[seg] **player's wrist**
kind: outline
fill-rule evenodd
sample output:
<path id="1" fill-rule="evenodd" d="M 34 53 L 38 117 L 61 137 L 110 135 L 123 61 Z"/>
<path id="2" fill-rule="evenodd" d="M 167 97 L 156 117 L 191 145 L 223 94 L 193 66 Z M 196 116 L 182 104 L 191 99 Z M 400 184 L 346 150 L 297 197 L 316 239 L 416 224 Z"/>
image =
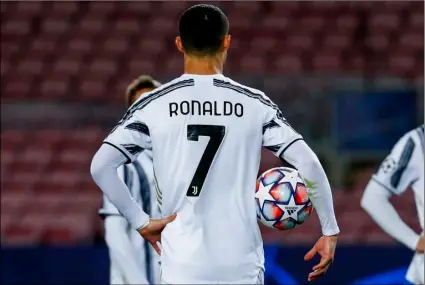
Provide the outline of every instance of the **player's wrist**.
<path id="1" fill-rule="evenodd" d="M 322 230 L 322 235 L 325 236 L 330 237 L 334 236 L 338 237 L 340 232 L 339 228 L 337 226 L 336 228 L 330 229 L 328 229 Z"/>
<path id="2" fill-rule="evenodd" d="M 141 231 L 142 230 L 148 226 L 150 222 L 150 219 L 149 219 L 143 224 L 141 224 L 143 225 L 135 229 L 138 231 Z"/>

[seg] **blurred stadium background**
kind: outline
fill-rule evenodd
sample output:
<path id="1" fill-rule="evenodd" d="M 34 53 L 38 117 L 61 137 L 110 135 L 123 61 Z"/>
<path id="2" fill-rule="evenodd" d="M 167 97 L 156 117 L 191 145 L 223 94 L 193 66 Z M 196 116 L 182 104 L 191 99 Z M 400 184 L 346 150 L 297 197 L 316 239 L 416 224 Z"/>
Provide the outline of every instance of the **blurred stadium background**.
<path id="1" fill-rule="evenodd" d="M 2 283 L 29 283 L 51 284 L 65 283 L 106 284 L 108 276 L 108 256 L 103 240 L 103 223 L 96 213 L 100 204 L 101 192 L 92 181 L 89 172 L 91 158 L 105 136 L 125 111 L 123 97 L 126 86 L 139 74 L 150 74 L 162 82 L 182 74 L 182 57 L 174 46 L 179 14 L 194 2 L 36 2 L 7 2 L 1 1 L 1 209 Z M 367 282 L 400 284 L 412 253 L 398 245 L 372 222 L 359 206 L 363 189 L 373 171 L 401 135 L 423 122 L 424 30 L 424 1 L 372 2 L 242 2 L 213 2 L 228 14 L 231 26 L 232 44 L 225 69 L 227 75 L 243 83 L 263 90 L 279 105 L 288 120 L 316 150 L 332 181 L 337 216 L 342 232 L 335 267 L 321 283 L 343 284 Z M 267 260 L 267 284 L 291 284 L 304 283 L 310 266 L 303 263 L 302 257 L 321 233 L 315 216 L 298 229 L 286 233 L 264 230 Z M 393 200 L 407 223 L 419 230 L 412 194 L 408 193 Z M 260 172 L 279 164 L 277 160 L 265 151 Z"/>

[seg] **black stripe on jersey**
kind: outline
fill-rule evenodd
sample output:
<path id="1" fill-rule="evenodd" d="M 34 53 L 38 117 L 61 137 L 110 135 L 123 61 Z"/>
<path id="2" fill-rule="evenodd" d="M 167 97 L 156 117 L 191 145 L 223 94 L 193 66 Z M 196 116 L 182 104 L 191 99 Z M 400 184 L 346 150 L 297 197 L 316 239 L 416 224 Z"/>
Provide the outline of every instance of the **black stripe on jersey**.
<path id="1" fill-rule="evenodd" d="M 133 185 L 133 174 L 130 170 L 128 165 L 123 165 L 124 177 L 124 181 L 127 186 L 130 190 L 130 192 Z"/>
<path id="2" fill-rule="evenodd" d="M 293 144 L 297 141 L 302 140 L 304 139 L 302 138 L 299 138 L 295 139 L 284 148 L 281 153 L 280 156 Z"/>
<path id="3" fill-rule="evenodd" d="M 131 161 L 130 157 L 123 151 L 118 147 L 111 143 L 107 142 L 103 142 L 103 144 L 106 144 L 111 146 L 115 148 L 123 154 L 127 159 L 128 160 L 124 163 L 127 164 L 131 162 Z"/>
<path id="4" fill-rule="evenodd" d="M 265 146 L 266 150 L 267 149 L 275 153 L 281 148 L 283 144 L 277 144 L 279 145 Z"/>
<path id="5" fill-rule="evenodd" d="M 144 149 L 141 147 L 137 145 L 133 144 L 121 144 L 121 146 L 125 148 L 131 155 L 135 155 L 142 152 Z"/>
<path id="6" fill-rule="evenodd" d="M 298 169 L 287 161 L 281 156 L 279 156 L 279 160 L 280 159 L 282 163 L 282 167 L 287 167 L 298 170 Z"/>
<path id="7" fill-rule="evenodd" d="M 162 193 L 159 187 L 158 181 L 156 175 L 155 168 L 153 172 L 154 175 L 155 187 L 157 195 L 156 196 L 157 200 L 159 205 L 162 206 Z"/>
<path id="8" fill-rule="evenodd" d="M 373 177 L 370 179 L 372 180 L 381 186 L 392 194 L 394 194 L 394 191 L 389 187 L 384 184 L 375 178 Z"/>
<path id="9" fill-rule="evenodd" d="M 138 121 L 136 121 L 129 124 L 124 128 L 127 129 L 139 132 L 144 134 L 148 136 L 150 136 L 149 127 L 148 129 L 147 125 L 142 122 Z"/>
<path id="10" fill-rule="evenodd" d="M 410 137 L 409 137 L 400 156 L 399 162 L 396 170 L 392 175 L 390 181 L 390 183 L 393 188 L 397 188 L 400 182 L 402 176 L 404 172 L 408 165 L 413 153 L 414 147 L 415 149 L 415 144 L 412 138 Z"/>
<path id="11" fill-rule="evenodd" d="M 219 87 L 231 89 L 237 92 L 245 95 L 251 98 L 259 100 L 262 103 L 276 110 L 278 119 L 282 120 L 283 122 L 287 124 L 285 119 L 284 118 L 282 113 L 277 105 L 267 98 L 265 98 L 262 94 L 258 93 L 255 93 L 248 89 L 237 85 L 235 85 L 229 82 L 217 79 L 213 79 L 213 85 L 217 87 Z"/>
<path id="12" fill-rule="evenodd" d="M 139 178 L 140 190 L 139 188 L 142 201 L 142 207 L 143 211 L 149 215 L 151 215 L 151 196 L 150 198 L 151 191 L 149 183 L 147 179 L 147 175 L 138 161 L 137 161 L 132 164 L 135 166 Z M 149 243 L 144 239 L 144 244 L 146 268 L 146 274 L 149 284 L 153 284 L 152 275 L 152 260 Z"/>
<path id="13" fill-rule="evenodd" d="M 148 105 L 148 104 L 154 100 L 163 96 L 171 92 L 181 88 L 190 86 L 194 86 L 194 79 L 186 79 L 188 80 L 184 80 L 168 85 L 165 86 L 161 89 L 153 91 L 148 95 L 142 98 L 131 106 L 118 124 L 119 125 L 131 118 L 135 111 L 138 110 L 142 109 Z"/>
<path id="14" fill-rule="evenodd" d="M 263 125 L 263 132 L 262 130 L 263 134 L 264 134 L 267 129 L 271 129 L 273 128 L 280 127 L 280 126 L 275 120 L 271 120 L 271 121 Z"/>

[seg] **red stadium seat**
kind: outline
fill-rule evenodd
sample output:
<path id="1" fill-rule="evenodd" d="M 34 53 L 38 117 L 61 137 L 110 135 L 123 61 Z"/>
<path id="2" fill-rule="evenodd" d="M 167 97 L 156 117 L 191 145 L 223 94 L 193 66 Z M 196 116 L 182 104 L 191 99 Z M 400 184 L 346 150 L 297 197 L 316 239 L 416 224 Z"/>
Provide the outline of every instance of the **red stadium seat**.
<path id="1" fill-rule="evenodd" d="M 339 55 L 336 51 L 334 51 L 328 50 L 330 51 L 325 51 L 321 53 L 316 54 L 314 58 L 312 63 L 314 69 L 320 72 L 332 72 L 336 73 L 339 69 L 340 71 L 341 65 Z"/>
<path id="2" fill-rule="evenodd" d="M 70 30 L 71 26 L 71 24 L 63 15 L 60 17 L 55 16 L 54 18 L 44 18 L 42 24 L 42 32 L 48 34 L 55 34 L 62 35 Z"/>
<path id="3" fill-rule="evenodd" d="M 45 2 L 18 2 L 16 3 L 17 7 L 16 14 L 23 18 L 27 18 L 32 16 L 35 15 L 39 15 L 41 12 L 43 8 L 47 3 Z"/>
<path id="4" fill-rule="evenodd" d="M 11 225 L 5 231 L 4 237 L 2 237 L 2 245 L 18 246 L 27 245 L 25 246 L 39 244 L 41 238 L 41 234 L 42 230 L 35 226 L 23 226 Z"/>
<path id="5" fill-rule="evenodd" d="M 19 20 L 15 19 L 17 20 L 10 20 L 3 24 L 2 23 L 1 29 L 2 37 L 5 36 L 7 37 L 10 36 L 16 37 L 21 36 L 25 36 L 30 30 L 30 23 L 27 21 L 23 19 Z"/>
<path id="6" fill-rule="evenodd" d="M 115 26 L 114 28 L 117 35 L 127 35 L 127 36 L 131 35 L 135 35 L 139 33 L 142 28 L 141 22 L 139 18 L 124 18 L 126 19 L 121 19 L 115 22 Z"/>
<path id="7" fill-rule="evenodd" d="M 68 16 L 78 11 L 79 7 L 78 7 L 80 3 L 76 2 L 53 2 L 52 4 L 51 11 L 53 14 L 61 16 Z"/>
<path id="8" fill-rule="evenodd" d="M 43 244 L 51 245 L 64 244 L 68 244 L 68 245 L 73 243 L 76 242 L 74 238 L 72 233 L 72 229 L 66 228 L 47 228 L 41 235 L 40 239 Z"/>
<path id="9" fill-rule="evenodd" d="M 115 3 L 113 2 L 90 2 L 89 5 L 90 14 L 95 15 L 105 15 L 113 13 L 116 9 L 117 7 Z"/>
<path id="10" fill-rule="evenodd" d="M 267 69 L 267 65 L 263 57 L 259 56 L 255 56 L 252 54 L 248 54 L 240 60 L 240 70 L 241 70 L 240 74 L 245 74 L 243 70 L 250 70 L 249 74 L 255 74 L 259 75 L 265 73 Z"/>
<path id="11" fill-rule="evenodd" d="M 284 73 L 294 73 L 301 72 L 303 69 L 303 63 L 302 56 L 299 54 L 285 54 L 283 55 L 278 57 L 274 63 L 274 68 L 275 72 Z"/>
<path id="12" fill-rule="evenodd" d="M 104 27 L 104 20 L 100 15 L 92 16 L 89 13 L 89 16 L 82 18 L 79 22 L 79 28 L 83 33 L 93 35 L 101 32 Z M 109 3 L 113 3 L 111 2 L 106 2 Z M 91 2 L 94 3 L 96 2 Z"/>
<path id="13" fill-rule="evenodd" d="M 152 8 L 152 4 L 154 4 L 155 3 L 151 2 L 145 1 L 147 2 L 129 2 L 121 3 L 120 7 L 121 6 L 126 6 L 126 10 L 129 12 L 135 13 L 136 15 L 140 15 L 141 17 L 151 14 Z"/>

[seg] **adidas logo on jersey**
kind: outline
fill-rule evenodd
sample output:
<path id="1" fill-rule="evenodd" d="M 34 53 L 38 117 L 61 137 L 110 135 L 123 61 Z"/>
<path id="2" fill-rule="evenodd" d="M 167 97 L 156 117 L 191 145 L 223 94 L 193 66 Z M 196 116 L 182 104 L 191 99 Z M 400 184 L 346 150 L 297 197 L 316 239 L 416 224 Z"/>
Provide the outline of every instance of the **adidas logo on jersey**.
<path id="1" fill-rule="evenodd" d="M 289 215 L 291 215 L 295 212 L 296 212 L 298 208 L 296 207 L 285 207 Z"/>

